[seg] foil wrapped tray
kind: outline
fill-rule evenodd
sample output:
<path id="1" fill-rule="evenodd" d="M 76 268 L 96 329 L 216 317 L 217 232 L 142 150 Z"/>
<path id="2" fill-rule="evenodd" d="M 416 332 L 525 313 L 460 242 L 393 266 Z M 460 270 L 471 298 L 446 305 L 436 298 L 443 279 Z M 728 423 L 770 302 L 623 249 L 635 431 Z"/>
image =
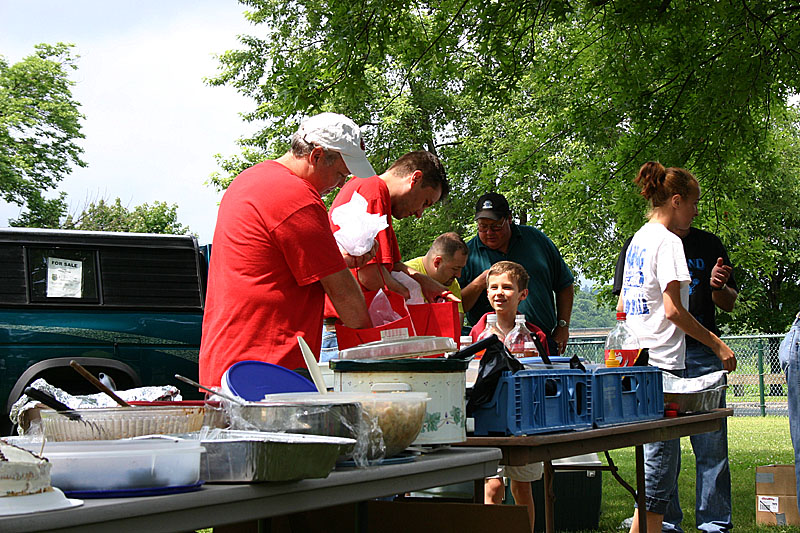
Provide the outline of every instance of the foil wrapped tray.
<path id="1" fill-rule="evenodd" d="M 709 411 L 719 407 L 721 399 L 727 388 L 726 371 L 719 371 L 696 378 L 679 378 L 667 372 L 662 373 L 664 397 L 665 403 L 677 403 L 677 410 L 679 414 Z"/>
<path id="2" fill-rule="evenodd" d="M 200 477 L 208 483 L 238 483 L 297 480 L 311 478 L 325 478 L 334 467 L 342 449 L 352 447 L 356 440 L 345 438 L 300 434 L 226 430 L 215 430 L 199 437 L 205 450 L 201 458 Z"/>
<path id="3" fill-rule="evenodd" d="M 674 393 L 664 393 L 665 402 L 678 404 L 677 410 L 679 414 L 709 411 L 719 407 L 721 398 L 728 386 L 726 385 L 713 389 L 696 392 Z"/>

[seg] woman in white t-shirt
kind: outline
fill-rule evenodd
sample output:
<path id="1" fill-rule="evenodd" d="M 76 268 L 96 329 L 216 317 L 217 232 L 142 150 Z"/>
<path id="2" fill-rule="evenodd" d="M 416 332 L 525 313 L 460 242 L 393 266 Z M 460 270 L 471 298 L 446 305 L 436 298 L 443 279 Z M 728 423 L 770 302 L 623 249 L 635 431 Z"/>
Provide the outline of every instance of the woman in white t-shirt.
<path id="1" fill-rule="evenodd" d="M 626 255 L 622 289 L 617 310 L 626 312 L 628 324 L 638 336 L 641 346 L 649 349 L 649 364 L 682 377 L 685 366 L 685 334 L 690 335 L 713 350 L 728 371 L 736 370 L 736 359 L 733 351 L 715 335 L 700 324 L 688 311 L 690 275 L 681 240 L 675 233 L 681 230 L 687 231 L 696 215 L 700 191 L 699 183 L 691 173 L 681 168 L 666 168 L 658 162 L 648 162 L 641 167 L 635 181 L 642 189 L 641 194 L 652 203 L 648 222 L 634 235 Z M 645 444 L 645 470 L 647 521 L 648 531 L 661 531 L 663 516 L 672 494 L 677 488 L 680 454 L 680 440 Z M 631 532 L 638 533 L 638 508 L 634 514 Z"/>

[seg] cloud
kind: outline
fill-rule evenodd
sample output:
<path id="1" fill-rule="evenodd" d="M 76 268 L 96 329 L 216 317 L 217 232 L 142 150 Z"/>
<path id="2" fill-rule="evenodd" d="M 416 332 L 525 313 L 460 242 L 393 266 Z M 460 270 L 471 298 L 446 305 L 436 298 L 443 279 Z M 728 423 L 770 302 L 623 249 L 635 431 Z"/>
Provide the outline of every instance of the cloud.
<path id="1" fill-rule="evenodd" d="M 32 52 L 34 42 L 74 42 L 79 56 L 78 69 L 72 77 L 76 84 L 72 95 L 82 104 L 85 159 L 90 167 L 77 169 L 60 183 L 59 190 L 67 192 L 72 213 L 80 211 L 89 200 L 120 198 L 128 207 L 156 201 L 179 204 L 179 220 L 200 235 L 201 242 L 211 242 L 219 195 L 204 184 L 210 173 L 217 170 L 214 153 L 227 155 L 238 152 L 235 139 L 254 130 L 254 126 L 243 123 L 237 113 L 247 110 L 252 104 L 229 87 L 207 87 L 202 78 L 216 75 L 218 62 L 212 56 L 238 46 L 236 34 L 253 32 L 241 13 L 243 8 L 233 2 L 162 2 L 164 9 L 158 9 L 156 2 L 145 2 L 141 11 L 131 4 L 124 4 L 122 13 L 114 13 L 114 27 L 96 23 L 109 15 L 97 9 L 106 3 L 85 1 L 75 3 L 75 10 L 85 10 L 83 19 L 73 9 L 69 16 L 80 20 L 71 33 L 62 25 L 49 25 L 45 19 L 29 38 L 35 40 L 4 54 L 13 62 Z M 6 206 L 0 212 L 1 222 L 19 215 L 19 208 Z M 32 12 L 25 16 L 15 13 L 16 21 L 36 22 Z M 59 17 L 56 5 L 47 17 Z M 133 13 L 126 24 L 125 12 Z M 1 34 L 6 24 L 0 23 Z"/>

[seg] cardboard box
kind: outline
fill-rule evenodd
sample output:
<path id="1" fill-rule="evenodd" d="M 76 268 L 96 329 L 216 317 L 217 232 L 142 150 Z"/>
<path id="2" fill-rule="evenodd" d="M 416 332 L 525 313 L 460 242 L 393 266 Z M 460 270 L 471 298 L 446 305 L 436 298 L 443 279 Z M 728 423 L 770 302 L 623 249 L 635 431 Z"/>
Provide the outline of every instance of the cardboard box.
<path id="1" fill-rule="evenodd" d="M 795 495 L 786 496 L 764 495 L 757 495 L 757 500 L 756 523 L 767 525 L 800 525 L 800 514 L 798 511 L 797 499 Z"/>
<path id="2" fill-rule="evenodd" d="M 761 495 L 796 495 L 795 465 L 767 465 L 756 467 L 756 494 Z"/>
<path id="3" fill-rule="evenodd" d="M 795 469 L 794 465 L 769 465 L 756 467 L 756 523 L 768 525 L 800 525 L 800 515 L 797 502 Z"/>

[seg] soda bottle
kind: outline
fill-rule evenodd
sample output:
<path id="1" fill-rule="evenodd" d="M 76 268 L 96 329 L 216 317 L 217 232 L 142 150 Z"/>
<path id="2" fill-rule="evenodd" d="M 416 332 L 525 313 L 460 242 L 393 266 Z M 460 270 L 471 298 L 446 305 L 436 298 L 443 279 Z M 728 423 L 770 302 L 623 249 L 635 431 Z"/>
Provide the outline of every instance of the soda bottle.
<path id="1" fill-rule="evenodd" d="M 525 352 L 525 343 L 534 342 L 530 332 L 525 325 L 525 314 L 517 314 L 515 318 L 515 327 L 509 332 L 504 341 L 505 346 L 512 355 L 517 358 L 521 358 L 526 357 Z"/>
<path id="2" fill-rule="evenodd" d="M 626 313 L 622 312 L 617 312 L 616 317 L 617 323 L 611 331 L 606 339 L 604 351 L 605 367 L 633 366 L 640 352 L 640 346 L 639 339 L 630 327 L 626 324 Z"/>

